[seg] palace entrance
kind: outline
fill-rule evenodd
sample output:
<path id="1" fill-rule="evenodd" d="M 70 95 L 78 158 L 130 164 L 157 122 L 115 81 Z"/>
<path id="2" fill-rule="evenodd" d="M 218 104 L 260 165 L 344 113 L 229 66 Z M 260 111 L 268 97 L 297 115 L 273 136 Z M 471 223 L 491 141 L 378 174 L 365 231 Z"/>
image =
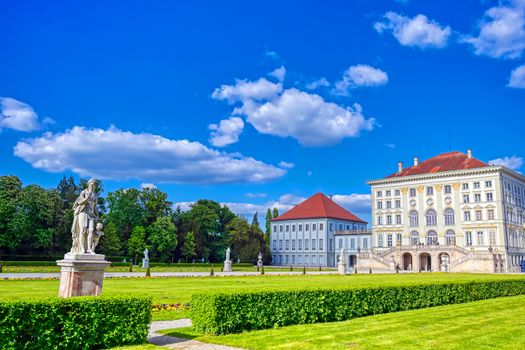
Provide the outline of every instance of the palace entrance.
<path id="1" fill-rule="evenodd" d="M 431 257 L 429 253 L 421 253 L 419 256 L 420 267 L 420 271 L 431 271 L 431 265 L 432 267 L 431 261 Z"/>
<path id="2" fill-rule="evenodd" d="M 403 266 L 403 270 L 412 270 L 413 268 L 412 255 L 409 253 L 404 253 L 402 256 Z"/>

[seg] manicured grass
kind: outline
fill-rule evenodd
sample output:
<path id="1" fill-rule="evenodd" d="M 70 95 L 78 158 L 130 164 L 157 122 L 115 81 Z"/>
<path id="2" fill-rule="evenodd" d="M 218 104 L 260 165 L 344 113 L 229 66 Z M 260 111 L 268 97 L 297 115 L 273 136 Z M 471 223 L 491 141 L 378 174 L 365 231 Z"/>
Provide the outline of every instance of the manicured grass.
<path id="1" fill-rule="evenodd" d="M 253 290 L 269 288 L 328 287 L 332 286 L 363 287 L 389 285 L 399 285 L 459 281 L 474 281 L 525 278 L 523 275 L 466 274 L 422 273 L 418 274 L 363 274 L 342 276 L 338 275 L 304 275 L 272 276 L 214 277 L 157 278 L 114 278 L 104 280 L 103 295 L 108 296 L 116 295 L 137 296 L 150 295 L 153 299 L 153 304 L 169 303 L 190 303 L 193 293 L 217 290 L 248 289 Z M 56 297 L 58 292 L 59 280 L 0 280 L 0 298 Z"/>
<path id="2" fill-rule="evenodd" d="M 57 266 L 3 266 L 3 273 L 59 273 L 61 268 Z M 155 266 L 150 268 L 150 272 L 209 272 L 211 269 L 211 264 L 209 267 L 203 266 L 179 266 L 174 265 L 170 266 Z M 253 266 L 237 266 L 233 265 L 233 271 L 253 272 L 257 272 L 257 268 Z M 129 266 L 111 266 L 106 269 L 106 272 L 129 272 Z M 289 267 L 278 267 L 264 266 L 265 272 L 291 271 Z M 133 272 L 146 272 L 146 269 L 133 266 Z M 222 264 L 213 265 L 215 272 L 220 272 Z M 319 267 L 307 267 L 306 271 L 318 271 Z M 331 270 L 335 272 L 335 268 L 322 268 L 323 271 Z M 302 268 L 294 268 L 294 271 L 302 271 Z"/>
<path id="3" fill-rule="evenodd" d="M 330 349 L 337 350 L 342 349 L 476 349 L 525 349 L 525 320 L 522 316 L 525 312 L 525 295 L 459 304 L 358 318 L 349 321 L 341 322 L 292 326 L 274 329 L 219 336 L 202 335 L 194 331 L 191 327 L 161 332 L 172 336 L 191 338 L 199 341 L 257 350 L 272 349 Z"/>

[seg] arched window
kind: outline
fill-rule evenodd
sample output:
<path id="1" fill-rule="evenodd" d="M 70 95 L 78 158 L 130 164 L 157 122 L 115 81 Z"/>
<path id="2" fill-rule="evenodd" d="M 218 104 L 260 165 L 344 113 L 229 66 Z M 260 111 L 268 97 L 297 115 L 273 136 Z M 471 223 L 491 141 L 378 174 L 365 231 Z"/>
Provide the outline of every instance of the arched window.
<path id="1" fill-rule="evenodd" d="M 431 209 L 428 209 L 426 213 L 426 225 L 429 226 L 436 226 L 437 224 L 437 215 L 435 210 Z"/>
<path id="2" fill-rule="evenodd" d="M 412 231 L 410 234 L 410 244 L 413 245 L 418 245 L 419 243 L 419 233 L 416 231 Z"/>
<path id="3" fill-rule="evenodd" d="M 454 211 L 452 208 L 448 208 L 444 210 L 445 225 L 455 225 L 455 220 Z"/>
<path id="4" fill-rule="evenodd" d="M 429 245 L 434 245 L 438 244 L 438 239 L 437 234 L 436 232 L 431 230 L 427 232 L 426 240 L 426 244 Z"/>
<path id="5" fill-rule="evenodd" d="M 419 226 L 418 213 L 416 210 L 413 210 L 409 212 L 409 223 L 411 227 L 415 227 Z"/>
<path id="6" fill-rule="evenodd" d="M 445 234 L 446 245 L 455 245 L 455 232 L 452 230 L 447 230 Z"/>

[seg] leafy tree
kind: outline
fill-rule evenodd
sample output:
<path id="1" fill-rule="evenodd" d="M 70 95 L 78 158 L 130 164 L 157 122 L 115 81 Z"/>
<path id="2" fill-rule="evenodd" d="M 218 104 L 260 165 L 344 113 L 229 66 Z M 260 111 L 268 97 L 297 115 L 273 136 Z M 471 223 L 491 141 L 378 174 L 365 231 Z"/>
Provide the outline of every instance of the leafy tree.
<path id="1" fill-rule="evenodd" d="M 139 190 L 132 188 L 127 189 L 120 189 L 114 192 L 110 192 L 107 196 L 107 201 L 108 211 L 105 218 L 108 223 L 113 223 L 115 227 L 119 237 L 122 242 L 127 242 L 131 234 L 132 229 L 137 226 L 144 226 L 145 222 L 143 209 L 139 202 Z"/>
<path id="2" fill-rule="evenodd" d="M 252 219 L 252 227 L 256 226 L 256 227 L 260 228 L 260 225 L 258 219 L 258 212 L 255 212 L 255 213 Z"/>
<path id="3" fill-rule="evenodd" d="M 185 237 L 183 246 L 182 247 L 182 255 L 185 259 L 186 262 L 194 257 L 196 253 L 196 249 L 195 236 L 193 232 L 188 232 Z"/>
<path id="4" fill-rule="evenodd" d="M 277 207 L 273 208 L 273 217 L 274 219 L 278 217 L 279 216 L 279 212 Z"/>
<path id="5" fill-rule="evenodd" d="M 150 187 L 141 189 L 138 197 L 139 203 L 143 210 L 143 218 L 146 226 L 150 226 L 159 217 L 163 217 L 168 216 L 172 214 L 172 202 L 168 201 L 168 197 L 166 193 L 163 192 L 156 188 L 148 188 Z"/>
<path id="6" fill-rule="evenodd" d="M 105 226 L 104 231 L 104 237 L 103 235 L 100 242 L 98 248 L 106 255 L 119 255 L 121 247 L 121 243 L 119 237 L 117 233 L 117 229 L 114 223 L 110 222 Z"/>
<path id="7" fill-rule="evenodd" d="M 230 221 L 230 222 L 227 226 L 227 230 L 229 238 L 229 243 L 232 247 L 233 257 L 238 258 L 243 262 L 249 262 L 254 263 L 257 261 L 259 252 L 263 253 L 263 257 L 267 260 L 269 255 L 269 251 L 263 236 L 263 234 L 259 226 L 251 225 L 248 222 L 244 217 L 237 216 Z"/>
<path id="8" fill-rule="evenodd" d="M 272 213 L 270 208 L 268 208 L 267 211 L 265 219 L 265 239 L 268 246 L 270 245 L 271 226 L 271 221 L 273 217 L 272 218 Z"/>
<path id="9" fill-rule="evenodd" d="M 165 217 L 160 217 L 151 225 L 150 230 L 150 240 L 152 247 L 154 251 L 159 257 L 163 261 L 168 260 L 177 245 L 177 241 L 176 228 L 173 222 L 171 217 L 167 216 Z"/>
<path id="10" fill-rule="evenodd" d="M 127 242 L 128 252 L 130 254 L 136 263 L 138 257 L 143 253 L 146 247 L 145 236 L 147 231 L 141 226 L 137 226 L 133 228 L 130 238 Z"/>
<path id="11" fill-rule="evenodd" d="M 19 214 L 21 210 L 20 205 L 22 190 L 22 182 L 17 176 L 0 176 L 0 250 L 13 253 L 15 249 L 21 245 L 25 227 L 23 224 L 23 218 Z"/>

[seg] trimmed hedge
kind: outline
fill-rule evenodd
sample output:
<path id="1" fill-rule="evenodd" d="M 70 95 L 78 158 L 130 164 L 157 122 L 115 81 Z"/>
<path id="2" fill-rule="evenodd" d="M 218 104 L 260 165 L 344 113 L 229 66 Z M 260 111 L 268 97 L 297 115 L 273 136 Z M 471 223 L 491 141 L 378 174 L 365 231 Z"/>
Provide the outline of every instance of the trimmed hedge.
<path id="1" fill-rule="evenodd" d="M 57 266 L 57 265 L 56 261 L 2 261 L 3 266 Z"/>
<path id="2" fill-rule="evenodd" d="M 345 288 L 327 289 L 273 290 L 221 292 L 196 294 L 192 296 L 191 320 L 196 330 L 213 334 L 223 334 L 300 324 L 341 321 L 363 316 L 473 301 L 498 297 L 525 294 L 525 279 L 500 281 L 466 282 L 377 287 L 352 289 Z"/>
<path id="3" fill-rule="evenodd" d="M 123 345 L 144 343 L 147 338 L 148 330 L 151 319 L 151 299 L 146 297 L 122 297 L 114 298 L 92 297 L 77 297 L 64 299 L 58 298 L 41 300 L 17 301 L 0 301 L 0 349 L 85 349 L 108 348 Z"/>

